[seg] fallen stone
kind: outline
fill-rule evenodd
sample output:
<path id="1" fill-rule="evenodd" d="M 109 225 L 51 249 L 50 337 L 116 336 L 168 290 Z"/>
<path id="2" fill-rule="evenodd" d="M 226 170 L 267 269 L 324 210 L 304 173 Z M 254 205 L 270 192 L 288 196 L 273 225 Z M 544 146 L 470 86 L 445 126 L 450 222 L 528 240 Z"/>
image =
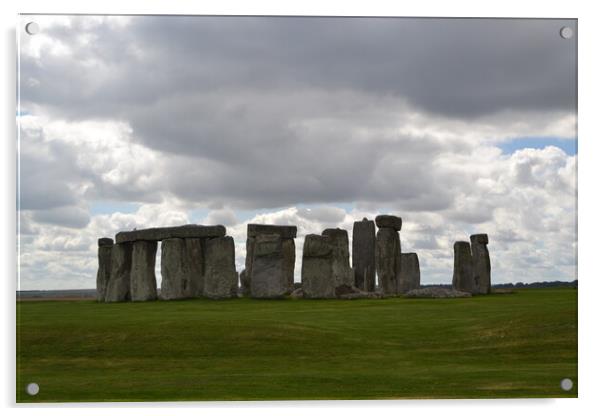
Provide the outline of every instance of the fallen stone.
<path id="1" fill-rule="evenodd" d="M 302 278 L 304 297 L 317 299 L 330 298 L 336 298 L 335 290 L 336 286 L 333 271 L 333 260 L 334 243 L 330 237 L 313 234 L 305 236 L 303 251 L 302 268 Z"/>
<path id="2" fill-rule="evenodd" d="M 224 225 L 218 225 L 208 226 L 202 225 L 191 224 L 187 225 L 172 227 L 163 227 L 121 232 L 116 234 L 116 243 L 130 242 L 142 240 L 151 241 L 158 241 L 173 238 L 212 238 L 225 236 L 226 231 Z"/>
<path id="3" fill-rule="evenodd" d="M 401 264 L 400 287 L 400 293 L 407 293 L 408 291 L 420 288 L 420 270 L 418 257 L 416 253 L 401 253 Z"/>
<path id="4" fill-rule="evenodd" d="M 405 296 L 409 298 L 459 298 L 472 297 L 471 293 L 457 290 L 439 287 L 428 287 L 420 289 L 414 289 L 408 292 Z"/>
<path id="5" fill-rule="evenodd" d="M 279 234 L 259 234 L 255 239 L 253 253 L 251 283 L 251 297 L 256 298 L 280 298 L 285 296 L 289 291 L 289 282 L 287 277 L 284 272 L 285 268 L 285 263 L 283 253 L 283 241 Z"/>
<path id="6" fill-rule="evenodd" d="M 111 270 L 109 282 L 108 282 L 105 295 L 105 302 L 115 302 L 130 301 L 130 277 L 132 261 L 132 243 L 121 243 L 119 244 L 114 244 L 111 249 Z"/>
<path id="7" fill-rule="evenodd" d="M 394 228 L 379 228 L 376 237 L 376 266 L 380 289 L 385 296 L 391 296 L 399 294 L 400 285 L 401 263 L 401 250 L 399 234 Z"/>
<path id="8" fill-rule="evenodd" d="M 322 236 L 329 236 L 333 244 L 333 274 L 335 282 L 335 288 L 342 285 L 351 286 L 355 285 L 354 272 L 349 263 L 349 243 L 347 231 L 342 229 L 337 228 L 335 229 L 327 229 L 322 232 Z"/>
<path id="9" fill-rule="evenodd" d="M 236 297 L 238 290 L 238 276 L 235 266 L 235 254 L 234 241 L 231 236 L 210 239 L 205 242 L 204 252 L 205 256 L 205 270 L 203 292 L 203 296 L 212 299 L 222 299 Z"/>
<path id="10" fill-rule="evenodd" d="M 300 299 L 304 297 L 303 289 L 301 288 L 297 288 L 290 294 L 290 298 L 295 299 Z"/>
<path id="11" fill-rule="evenodd" d="M 375 225 L 373 221 L 369 221 L 365 218 L 361 221 L 354 222 L 353 230 L 352 253 L 352 266 L 354 273 L 354 283 L 357 288 L 371 292 L 375 290 L 376 277 L 375 254 Z"/>
<path id="12" fill-rule="evenodd" d="M 157 299 L 157 286 L 155 272 L 155 266 L 157 247 L 157 242 L 153 241 L 135 241 L 133 244 L 132 257 L 132 263 L 130 277 L 130 296 L 132 301 L 148 301 Z"/>
<path id="13" fill-rule="evenodd" d="M 485 294 L 491 293 L 491 265 L 489 253 L 487 246 L 488 242 L 488 238 L 487 234 L 478 234 L 470 236 L 473 267 L 475 290 L 476 293 Z"/>
<path id="14" fill-rule="evenodd" d="M 454 267 L 452 283 L 452 287 L 456 290 L 471 293 L 475 293 L 475 289 L 471 251 L 469 242 L 460 241 L 454 243 Z"/>
<path id="15" fill-rule="evenodd" d="M 359 291 L 357 292 L 349 293 L 338 296 L 339 299 L 349 300 L 362 299 L 380 299 L 384 298 L 383 294 L 380 292 L 373 292 Z"/>
<path id="16" fill-rule="evenodd" d="M 96 300 L 103 303 L 105 300 L 107 286 L 110 278 L 111 270 L 111 253 L 113 244 L 113 240 L 109 238 L 102 238 L 98 240 L 98 268 L 96 282 Z"/>
<path id="17" fill-rule="evenodd" d="M 391 215 L 378 215 L 375 219 L 378 228 L 391 228 L 397 231 L 400 231 L 402 227 L 402 219 L 399 217 Z"/>
<path id="18" fill-rule="evenodd" d="M 170 238 L 162 241 L 161 252 L 161 272 L 162 276 L 161 289 L 161 298 L 165 300 L 184 299 L 202 296 L 203 286 L 204 263 L 203 246 L 203 240 L 198 238 Z"/>
<path id="19" fill-rule="evenodd" d="M 338 297 L 352 293 L 357 293 L 361 292 L 361 290 L 353 286 L 347 285 L 340 285 L 335 288 L 335 295 Z"/>
<path id="20" fill-rule="evenodd" d="M 255 224 L 248 224 L 247 229 L 247 237 L 256 237 L 261 234 L 275 234 L 279 235 L 283 239 L 291 239 L 296 238 L 297 230 L 297 226 L 279 225 Z"/>

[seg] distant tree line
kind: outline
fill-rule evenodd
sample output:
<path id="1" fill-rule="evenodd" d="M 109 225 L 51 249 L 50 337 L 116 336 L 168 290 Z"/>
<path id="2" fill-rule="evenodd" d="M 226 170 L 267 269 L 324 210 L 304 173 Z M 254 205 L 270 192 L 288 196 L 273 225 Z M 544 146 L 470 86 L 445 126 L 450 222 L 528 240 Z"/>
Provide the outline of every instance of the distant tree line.
<path id="1" fill-rule="evenodd" d="M 555 287 L 564 288 L 577 288 L 578 284 L 576 279 L 573 281 L 550 281 L 527 283 L 520 282 L 514 283 L 493 284 L 492 288 L 506 289 L 521 288 L 551 288 Z M 449 284 L 430 284 L 428 285 L 422 285 L 422 287 L 435 287 L 449 288 L 453 287 Z"/>

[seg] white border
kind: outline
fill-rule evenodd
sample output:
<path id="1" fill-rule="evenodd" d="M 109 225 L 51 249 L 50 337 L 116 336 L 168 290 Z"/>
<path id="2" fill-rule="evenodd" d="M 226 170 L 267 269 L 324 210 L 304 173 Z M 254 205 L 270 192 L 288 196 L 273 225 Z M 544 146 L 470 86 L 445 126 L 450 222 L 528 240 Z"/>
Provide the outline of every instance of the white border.
<path id="1" fill-rule="evenodd" d="M 5 128 L 2 143 L 2 190 L 4 194 L 0 228 L 3 232 L 0 250 L 0 262 L 4 267 L 2 295 L 4 302 L 2 356 L 4 372 L 1 379 L 2 405 L 12 408 L 6 414 L 14 413 L 15 335 L 16 243 L 15 209 L 16 141 L 15 116 L 16 98 L 15 27 L 18 13 L 198 14 L 347 15 L 485 17 L 550 17 L 579 19 L 579 268 L 581 278 L 579 295 L 579 399 L 537 400 L 421 401 L 300 402 L 232 403 L 125 404 L 109 411 L 134 415 L 165 415 L 163 407 L 178 408 L 178 412 L 199 414 L 195 407 L 202 407 L 202 412 L 243 412 L 250 415 L 288 414 L 329 413 L 336 407 L 350 414 L 364 414 L 369 407 L 383 414 L 418 413 L 456 415 L 482 414 L 503 415 L 522 410 L 550 414 L 587 414 L 596 409 L 600 371 L 601 339 L 598 320 L 602 278 L 597 260 L 599 250 L 596 231 L 600 229 L 600 171 L 601 139 L 597 122 L 600 118 L 600 76 L 602 72 L 599 49 L 601 18 L 593 6 L 596 2 L 552 1 L 529 3 L 523 0 L 507 0 L 500 2 L 465 1 L 461 0 L 446 1 L 397 2 L 344 0 L 327 2 L 314 0 L 294 1 L 244 1 L 200 2 L 168 0 L 105 0 L 101 2 L 22 0 L 17 4 L 2 3 L 2 77 L 4 98 L 1 102 Z M 43 409 L 33 406 L 25 407 L 28 412 L 41 411 L 45 414 L 81 414 L 82 410 L 94 414 L 106 414 L 108 405 L 55 405 Z"/>

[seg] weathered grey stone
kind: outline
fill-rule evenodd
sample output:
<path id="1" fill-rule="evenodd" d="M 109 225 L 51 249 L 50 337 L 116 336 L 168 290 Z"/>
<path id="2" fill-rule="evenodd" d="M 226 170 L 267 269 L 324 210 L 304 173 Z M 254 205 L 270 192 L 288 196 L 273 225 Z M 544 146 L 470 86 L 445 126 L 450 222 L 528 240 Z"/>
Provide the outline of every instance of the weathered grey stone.
<path id="1" fill-rule="evenodd" d="M 400 288 L 400 293 L 407 293 L 408 291 L 420 288 L 420 270 L 418 257 L 416 253 L 401 253 L 401 265 Z"/>
<path id="2" fill-rule="evenodd" d="M 489 252 L 487 246 L 488 242 L 488 238 L 487 234 L 478 234 L 470 236 L 471 244 L 471 248 L 473 264 L 474 281 L 476 293 L 485 294 L 491 293 L 491 266 Z"/>
<path id="3" fill-rule="evenodd" d="M 251 292 L 250 283 L 250 278 L 247 274 L 246 269 L 245 269 L 239 273 L 240 289 L 242 296 L 250 296 L 250 290 Z"/>
<path id="4" fill-rule="evenodd" d="M 373 221 L 369 221 L 365 218 L 361 221 L 354 222 L 353 230 L 352 253 L 352 265 L 354 273 L 355 286 L 363 290 L 371 292 L 375 290 L 376 271 L 375 262 L 375 225 Z"/>
<path id="5" fill-rule="evenodd" d="M 361 290 L 352 285 L 348 285 L 344 284 L 346 285 L 339 285 L 335 287 L 335 295 L 338 297 L 349 294 L 353 293 L 357 293 L 361 292 Z"/>
<path id="6" fill-rule="evenodd" d="M 210 239 L 205 242 L 205 272 L 204 279 L 203 296 L 214 299 L 220 299 L 236 297 L 238 290 L 238 276 L 235 266 L 235 254 L 234 241 L 231 236 Z"/>
<path id="7" fill-rule="evenodd" d="M 300 299 L 304 297 L 303 289 L 301 288 L 297 288 L 290 294 L 290 298 L 295 299 Z"/>
<path id="8" fill-rule="evenodd" d="M 303 292 L 305 298 L 336 298 L 336 293 L 335 291 L 336 287 L 333 271 L 333 260 L 334 243 L 330 237 L 313 234 L 305 236 L 302 263 L 302 274 Z"/>
<path id="9" fill-rule="evenodd" d="M 296 256 L 295 243 L 293 239 L 285 239 L 282 241 L 283 263 L 283 270 L 284 278 L 288 285 L 288 291 L 290 294 L 294 289 L 294 271 Z"/>
<path id="10" fill-rule="evenodd" d="M 381 299 L 383 298 L 383 294 L 379 292 L 373 292 L 359 291 L 357 292 L 349 293 L 338 296 L 339 299 L 351 300 L 360 299 Z"/>
<path id="11" fill-rule="evenodd" d="M 107 286 L 110 278 L 111 270 L 111 255 L 113 240 L 109 238 L 102 238 L 98 240 L 98 267 L 96 283 L 96 297 L 97 301 L 102 302 L 105 300 Z"/>
<path id="12" fill-rule="evenodd" d="M 256 298 L 280 298 L 285 296 L 289 291 L 289 282 L 285 272 L 285 263 L 283 249 L 283 241 L 279 234 L 259 234 L 255 239 L 253 246 L 253 253 L 251 283 L 251 297 Z"/>
<path id="13" fill-rule="evenodd" d="M 402 219 L 399 217 L 391 215 L 378 215 L 375 220 L 378 228 L 391 228 L 397 231 L 400 231 L 402 227 Z"/>
<path id="14" fill-rule="evenodd" d="M 278 278 L 285 279 L 287 286 L 287 293 L 293 292 L 294 278 L 295 256 L 296 256 L 294 239 L 296 236 L 297 226 L 266 225 L 262 224 L 248 224 L 247 229 L 246 256 L 245 263 L 246 277 L 252 279 L 254 275 L 253 268 L 254 268 L 255 246 L 256 238 L 261 235 L 276 235 L 281 241 L 278 246 L 281 253 L 277 257 L 271 256 L 261 261 L 264 267 L 270 266 L 265 263 L 271 258 L 278 258 L 279 267 L 283 268 L 278 274 Z M 262 271 L 259 275 L 261 280 L 266 277 Z M 264 239 L 262 244 L 270 244 Z M 258 287 L 264 284 L 258 282 Z M 280 288 L 275 291 L 280 293 Z M 273 295 L 279 297 L 282 295 Z M 276 289 L 275 285 L 272 289 Z M 263 255 L 258 256 L 263 258 Z"/>
<path id="15" fill-rule="evenodd" d="M 132 261 L 132 243 L 121 243 L 119 244 L 114 244 L 111 249 L 111 272 L 109 281 L 106 289 L 105 298 L 105 302 L 118 302 L 130 300 L 130 277 Z"/>
<path id="16" fill-rule="evenodd" d="M 182 299 L 202 296 L 203 287 L 204 262 L 203 247 L 203 240 L 199 238 L 171 238 L 162 241 L 161 254 L 161 272 L 162 276 L 161 289 L 161 298 L 167 300 Z"/>
<path id="17" fill-rule="evenodd" d="M 376 238 L 376 267 L 379 280 L 379 287 L 384 295 L 395 295 L 399 294 L 400 287 L 401 261 L 401 248 L 399 234 L 394 228 L 380 228 L 377 233 Z"/>
<path id="18" fill-rule="evenodd" d="M 473 271 L 472 257 L 469 243 L 464 241 L 460 241 L 454 243 L 454 267 L 452 285 L 455 290 L 472 293 L 475 293 L 475 289 Z"/>
<path id="19" fill-rule="evenodd" d="M 471 235 L 470 238 L 472 244 L 487 244 L 489 243 L 487 234 L 474 234 L 476 235 Z"/>
<path id="20" fill-rule="evenodd" d="M 155 272 L 155 266 L 157 247 L 157 241 L 136 241 L 132 243 L 133 247 L 132 254 L 132 266 L 130 276 L 130 296 L 132 301 L 148 301 L 157 299 L 157 286 Z"/>
<path id="21" fill-rule="evenodd" d="M 350 266 L 349 261 L 349 243 L 347 231 L 343 229 L 335 228 L 337 229 L 327 229 L 322 232 L 322 236 L 329 236 L 334 246 L 333 251 L 333 271 L 335 282 L 335 288 L 342 285 L 353 286 L 355 283 L 353 270 Z"/>
<path id="22" fill-rule="evenodd" d="M 98 239 L 98 247 L 108 246 L 112 246 L 114 243 L 112 238 L 109 238 L 106 237 Z"/>
<path id="23" fill-rule="evenodd" d="M 225 236 L 226 231 L 224 225 L 218 225 L 208 226 L 202 225 L 191 224 L 187 225 L 172 227 L 162 227 L 120 232 L 116 234 L 116 243 L 139 241 L 137 240 L 158 241 L 171 238 L 212 238 Z"/>
<path id="24" fill-rule="evenodd" d="M 247 229 L 247 237 L 256 237 L 261 234 L 277 234 L 283 239 L 291 239 L 296 237 L 297 230 L 297 226 L 279 225 L 257 224 L 248 224 Z"/>
<path id="25" fill-rule="evenodd" d="M 472 297 L 471 293 L 467 292 L 459 291 L 458 290 L 440 287 L 428 287 L 420 289 L 415 289 L 408 292 L 405 296 L 411 298 L 455 298 Z"/>

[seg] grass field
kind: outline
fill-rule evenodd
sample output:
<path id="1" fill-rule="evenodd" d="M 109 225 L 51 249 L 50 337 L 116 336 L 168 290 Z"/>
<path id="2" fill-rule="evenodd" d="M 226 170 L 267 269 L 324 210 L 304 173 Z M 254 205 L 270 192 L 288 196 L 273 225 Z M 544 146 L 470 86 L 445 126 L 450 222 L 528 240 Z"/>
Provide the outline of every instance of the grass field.
<path id="1" fill-rule="evenodd" d="M 17 402 L 229 400 L 346 399 L 561 397 L 577 397 L 577 289 L 526 289 L 510 295 L 494 295 L 460 299 L 313 300 L 292 300 L 276 301 L 237 299 L 224 301 L 196 300 L 139 303 L 99 304 L 92 301 L 45 301 L 17 302 Z M 40 393 L 32 397 L 25 394 L 25 386 L 31 382 L 39 383 Z M 566 377 L 573 379 L 574 387 L 569 393 L 559 389 L 560 380 Z"/>

